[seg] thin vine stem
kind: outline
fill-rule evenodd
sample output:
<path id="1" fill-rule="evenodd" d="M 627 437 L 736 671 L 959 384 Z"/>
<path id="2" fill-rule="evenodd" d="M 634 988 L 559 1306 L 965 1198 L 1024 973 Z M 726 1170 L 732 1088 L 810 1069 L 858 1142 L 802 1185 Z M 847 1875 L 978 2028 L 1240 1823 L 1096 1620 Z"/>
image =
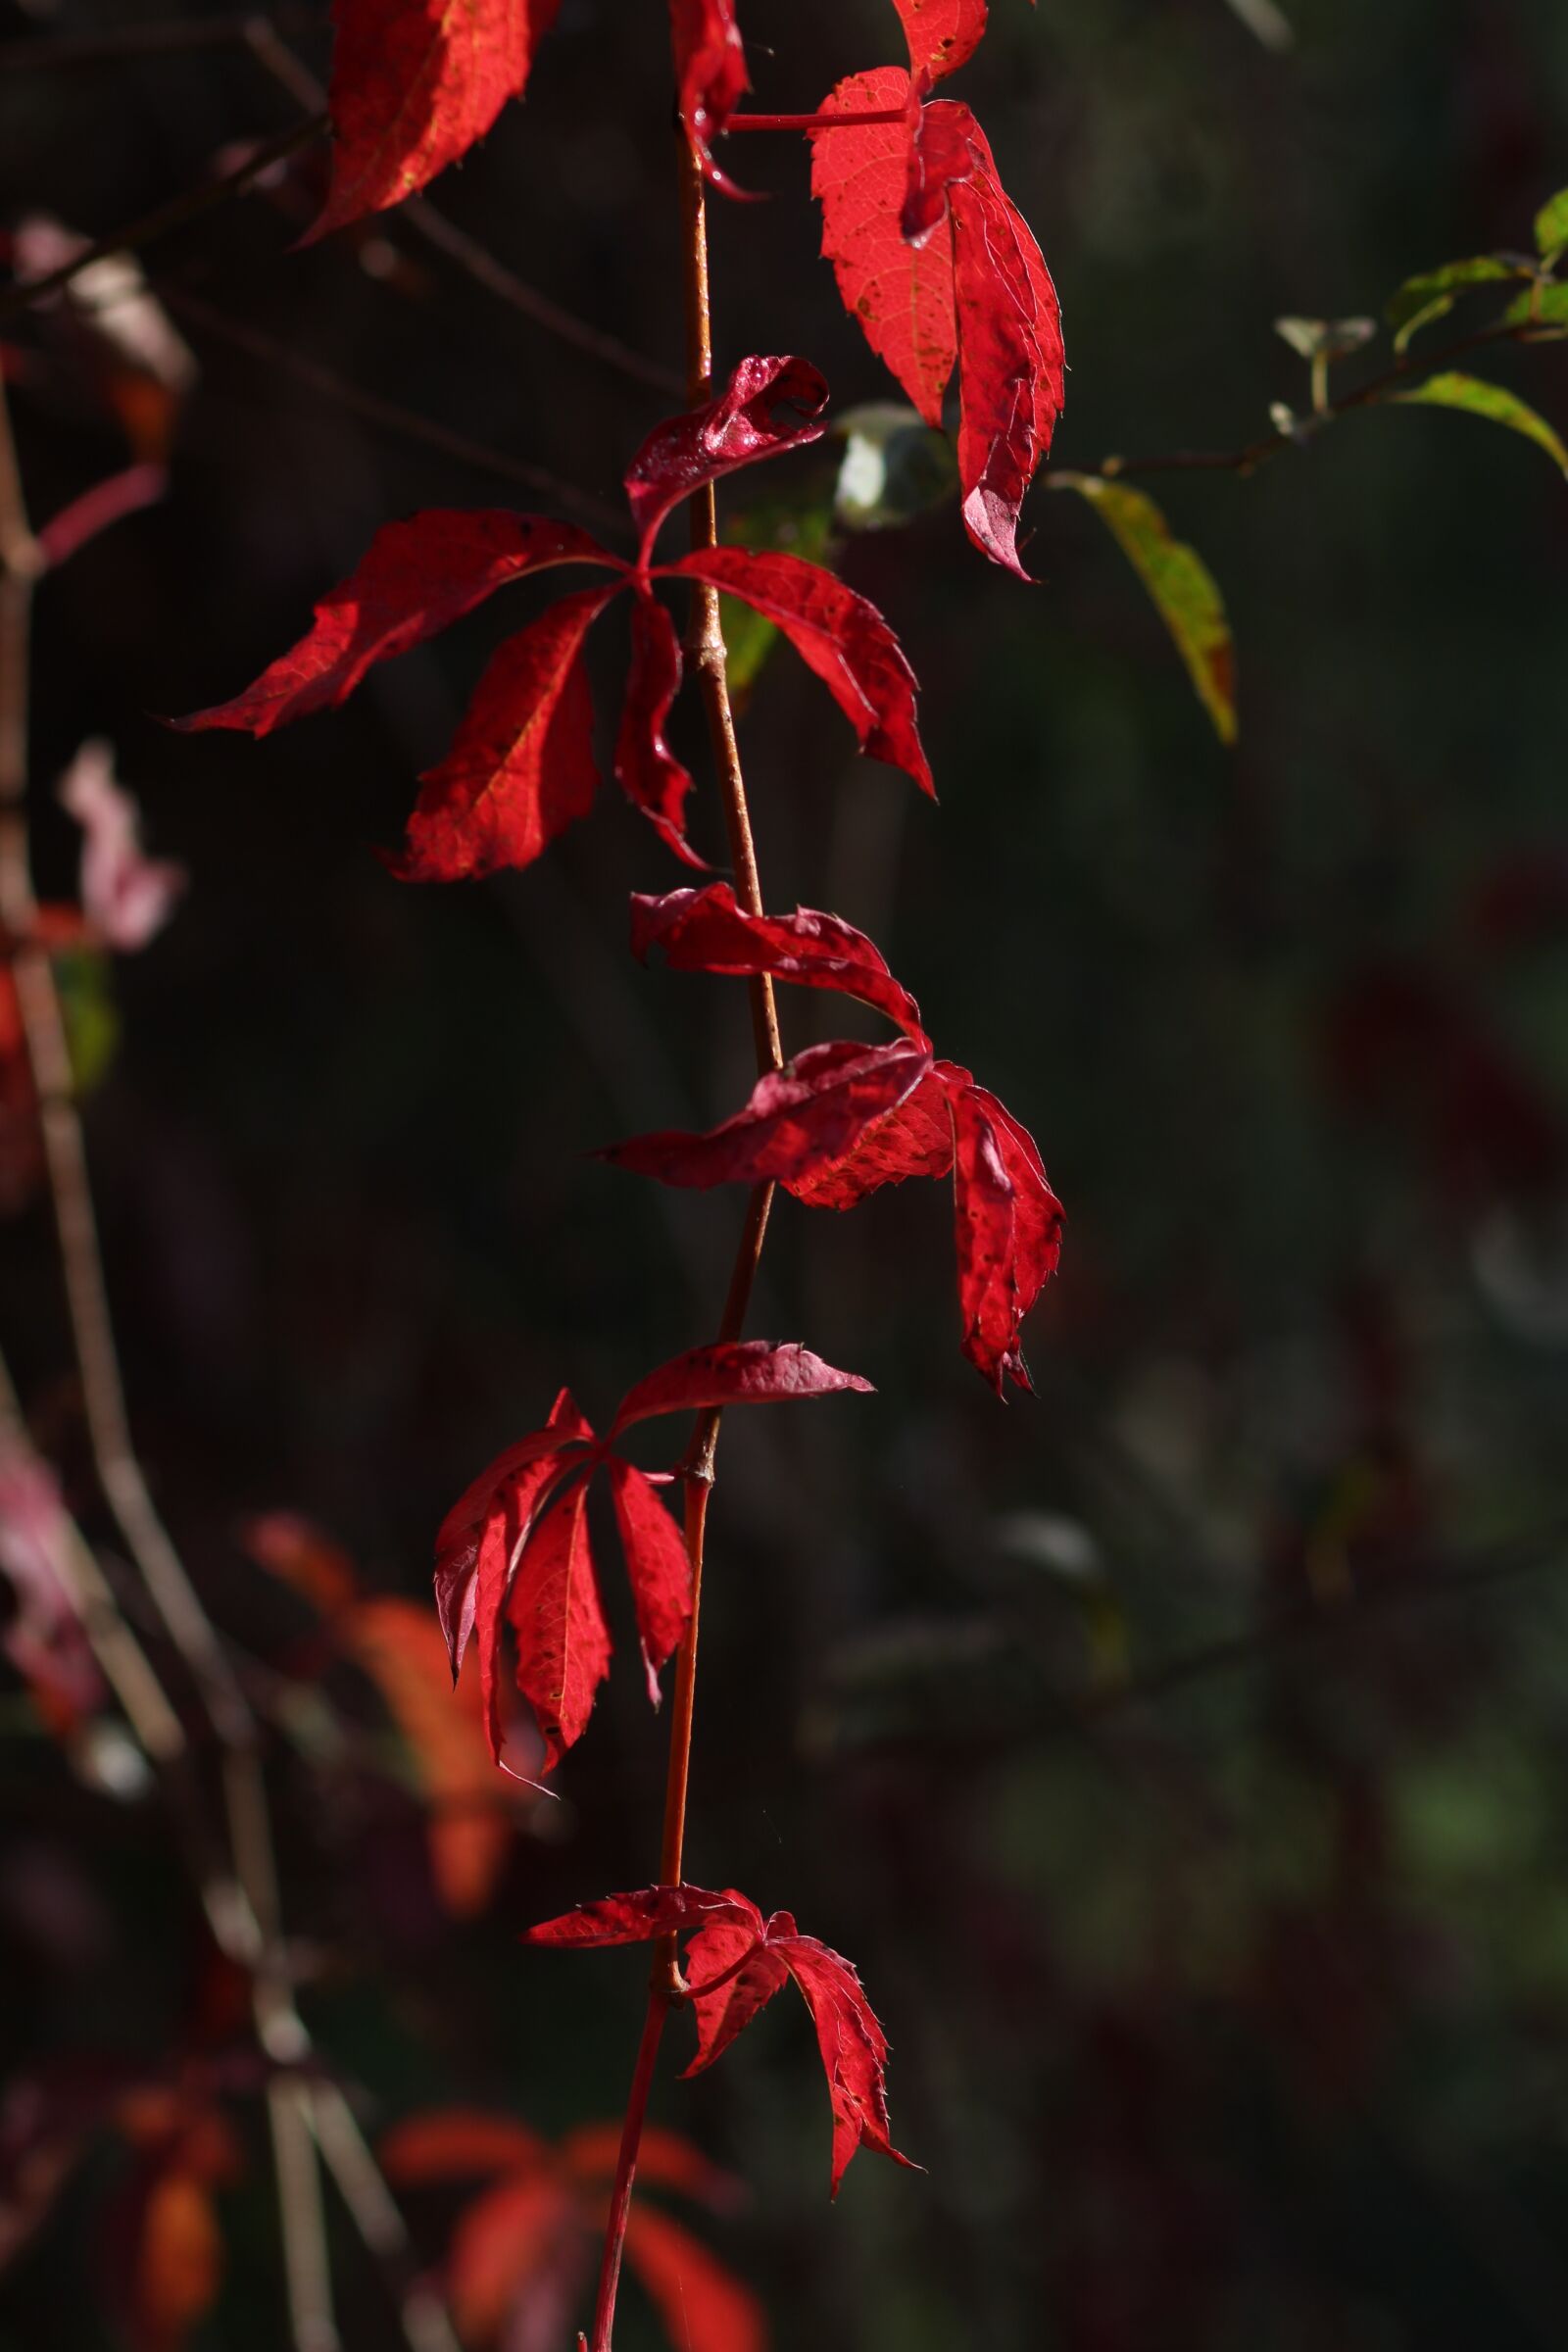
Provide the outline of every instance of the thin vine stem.
<path id="1" fill-rule="evenodd" d="M 690 1774 L 707 1521 L 721 1409 L 700 1414 L 680 1469 L 684 1490 L 684 1526 L 692 1578 L 690 1616 L 676 1657 L 659 1873 L 660 1885 L 678 1885 L 682 1877 Z M 751 819 L 736 737 L 717 590 L 696 584 L 685 652 L 704 703 L 739 903 L 753 914 L 763 909 Z M 656 1944 L 643 2029 L 621 2134 L 598 2285 L 591 2352 L 612 2352 L 615 2299 L 642 2133 L 659 2046 L 669 2011 L 688 1999 L 673 1935 Z M 711 394 L 712 339 L 705 179 L 697 151 L 682 131 L 679 151 L 688 401 L 695 407 Z M 774 1187 L 763 1183 L 750 1193 L 719 1326 L 719 1342 L 736 1340 L 744 1329 L 766 1233 Z M 748 983 L 759 1072 L 781 1068 L 784 1059 L 771 978 L 760 974 Z M 700 550 L 717 545 L 716 504 L 710 483 L 689 502 L 691 545 Z"/>
<path id="2" fill-rule="evenodd" d="M 802 132 L 901 123 L 906 120 L 906 109 L 902 107 L 852 111 L 799 114 L 745 113 L 729 115 L 724 127 L 726 132 Z"/>

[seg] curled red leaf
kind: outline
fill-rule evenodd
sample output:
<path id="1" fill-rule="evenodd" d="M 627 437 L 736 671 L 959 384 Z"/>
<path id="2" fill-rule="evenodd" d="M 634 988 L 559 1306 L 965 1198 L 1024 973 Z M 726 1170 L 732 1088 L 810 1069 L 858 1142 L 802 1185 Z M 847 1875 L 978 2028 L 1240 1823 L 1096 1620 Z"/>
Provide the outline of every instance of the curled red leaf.
<path id="1" fill-rule="evenodd" d="M 335 33 L 329 98 L 334 137 L 333 174 L 327 202 L 307 242 L 369 213 L 394 205 L 421 188 L 487 132 L 504 105 L 524 89 L 537 44 L 556 17 L 559 0 L 426 0 L 416 7 L 400 0 L 334 0 Z"/>
<path id="2" fill-rule="evenodd" d="M 967 1084 L 969 1074 L 947 1062 L 938 1062 L 910 1095 L 893 1110 L 868 1125 L 846 1154 L 788 1184 L 786 1188 L 806 1204 L 847 1210 L 886 1184 L 915 1177 L 941 1178 L 949 1173 L 954 1163 L 952 1102 L 954 1086 Z"/>
<path id="3" fill-rule="evenodd" d="M 641 959 L 657 945 L 673 968 L 750 976 L 761 973 L 851 996 L 881 1010 L 918 1044 L 927 1043 L 914 999 L 892 976 L 881 954 L 865 935 L 834 915 L 801 907 L 786 915 L 752 914 L 738 906 L 731 885 L 719 882 L 701 890 L 687 889 L 658 897 L 635 895 L 632 900 L 631 945 Z"/>
<path id="4" fill-rule="evenodd" d="M 721 133 L 750 83 L 732 0 L 669 0 L 680 114 L 707 175 L 729 193 L 738 193 L 714 164 L 710 141 Z"/>
<path id="5" fill-rule="evenodd" d="M 613 1457 L 607 1462 L 615 1514 L 634 1602 L 650 1699 L 657 1706 L 660 1698 L 659 1672 L 679 1644 L 691 1612 L 692 1569 L 685 1539 L 650 1479 L 634 1466 Z"/>
<path id="6" fill-rule="evenodd" d="M 739 363 L 718 397 L 691 412 L 660 423 L 642 444 L 623 479 L 632 517 L 642 541 L 644 561 L 661 524 L 677 504 L 708 483 L 741 467 L 817 441 L 825 429 L 818 419 L 829 396 L 826 381 L 810 363 L 792 356 L 753 356 Z"/>
<path id="7" fill-rule="evenodd" d="M 1021 1322 L 1058 1262 L 1063 1216 L 1032 1138 L 991 1094 L 972 1085 L 955 1092 L 953 1108 L 956 1143 L 956 1223 L 963 1351 L 1001 1396 L 1007 1376 L 1026 1389 L 1033 1388 L 1019 1346 Z"/>
<path id="8" fill-rule="evenodd" d="M 584 638 L 614 591 L 583 590 L 563 599 L 497 650 L 480 681 L 448 757 L 421 779 L 421 793 L 409 824 L 407 850 L 392 865 L 399 878 L 412 881 L 449 881 L 526 864 L 592 805 L 599 779 L 593 756 L 591 696 L 582 658 Z"/>
<path id="9" fill-rule="evenodd" d="M 702 864 L 684 838 L 684 807 L 693 782 L 689 772 L 670 750 L 662 731 L 682 679 L 682 657 L 671 614 L 648 593 L 635 597 L 631 614 L 632 655 L 615 753 L 615 778 L 669 847 L 685 863 Z"/>
<path id="10" fill-rule="evenodd" d="M 802 559 L 780 552 L 724 547 L 694 551 L 663 575 L 699 578 L 742 600 L 774 623 L 825 684 L 856 730 L 862 752 L 904 769 L 933 799 L 936 792 L 916 726 L 916 681 L 896 637 L 874 606 L 829 572 Z"/>
<path id="11" fill-rule="evenodd" d="M 806 1050 L 783 1069 L 760 1078 L 745 1108 L 706 1135 L 677 1130 L 653 1132 L 605 1149 L 598 1156 L 635 1172 L 685 1188 L 706 1189 L 719 1183 L 795 1179 L 847 1152 L 866 1126 L 904 1101 L 931 1068 L 929 1052 L 907 1040 L 875 1048 L 842 1040 Z"/>
<path id="12" fill-rule="evenodd" d="M 714 1344 L 686 1351 L 644 1378 L 623 1397 L 612 1428 L 612 1439 L 639 1421 L 670 1413 L 749 1402 L 784 1401 L 842 1392 L 871 1393 L 870 1384 L 858 1376 L 836 1369 L 803 1346 L 757 1340 Z"/>
<path id="13" fill-rule="evenodd" d="M 572 562 L 615 566 L 615 562 L 584 530 L 543 516 L 497 510 L 428 510 L 378 530 L 357 568 L 316 605 L 313 628 L 237 698 L 170 723 L 182 733 L 232 727 L 263 737 L 278 726 L 342 703 L 374 663 L 402 654 L 440 632 L 513 580 L 537 570 Z"/>

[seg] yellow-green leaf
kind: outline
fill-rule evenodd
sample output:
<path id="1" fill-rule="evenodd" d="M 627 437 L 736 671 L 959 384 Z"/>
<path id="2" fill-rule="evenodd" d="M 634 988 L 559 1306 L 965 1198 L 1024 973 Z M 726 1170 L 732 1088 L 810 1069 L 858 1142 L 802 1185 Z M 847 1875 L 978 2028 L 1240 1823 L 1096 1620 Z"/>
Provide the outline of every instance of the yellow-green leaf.
<path id="1" fill-rule="evenodd" d="M 1568 283 L 1538 283 L 1528 291 L 1519 295 L 1504 314 L 1504 323 L 1512 327 L 1538 325 L 1544 328 L 1568 326 Z"/>
<path id="2" fill-rule="evenodd" d="M 1238 732 L 1234 642 L 1220 590 L 1204 563 L 1191 546 L 1174 538 L 1164 514 L 1151 498 L 1121 482 L 1060 470 L 1052 477 L 1052 488 L 1072 488 L 1097 509 L 1144 583 L 1186 663 L 1197 691 L 1222 742 L 1234 744 Z"/>
<path id="3" fill-rule="evenodd" d="M 1525 272 L 1501 257 L 1493 255 L 1458 261 L 1409 278 L 1386 306 L 1389 324 L 1396 329 L 1396 347 L 1402 351 L 1419 328 L 1450 311 L 1457 294 L 1476 284 L 1516 278 Z"/>
<path id="4" fill-rule="evenodd" d="M 1553 255 L 1568 246 L 1568 188 L 1564 188 L 1547 201 L 1537 216 L 1535 226 L 1539 249 L 1544 256 Z"/>
<path id="5" fill-rule="evenodd" d="M 1449 370 L 1437 375 L 1413 390 L 1392 396 L 1400 403 L 1430 405 L 1451 409 L 1496 422 L 1532 440 L 1544 451 L 1563 473 L 1568 477 L 1568 450 L 1552 427 L 1533 409 L 1509 390 L 1464 373 Z"/>

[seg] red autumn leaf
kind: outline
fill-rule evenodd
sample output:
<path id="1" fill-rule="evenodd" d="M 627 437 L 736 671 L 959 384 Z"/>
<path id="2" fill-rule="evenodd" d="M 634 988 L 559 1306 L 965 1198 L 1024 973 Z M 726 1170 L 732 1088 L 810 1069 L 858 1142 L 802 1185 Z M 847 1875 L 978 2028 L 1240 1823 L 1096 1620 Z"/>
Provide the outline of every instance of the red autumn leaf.
<path id="1" fill-rule="evenodd" d="M 333 176 L 326 206 L 310 233 L 312 240 L 363 216 L 396 204 L 424 186 L 488 131 L 503 106 L 525 87 L 537 42 L 554 21 L 560 0 L 472 0 L 461 9 L 454 0 L 334 0 L 335 35 L 329 100 L 334 136 Z"/>
<path id="2" fill-rule="evenodd" d="M 711 139 L 723 132 L 729 117 L 750 85 L 732 0 L 669 0 L 680 115 L 708 176 L 726 189 L 730 185 L 715 166 L 710 151 Z"/>
<path id="3" fill-rule="evenodd" d="M 637 2184 L 665 2187 L 720 2210 L 734 2207 L 744 2194 L 734 2177 L 710 2161 L 691 2142 L 672 2131 L 645 2123 L 638 2150 Z M 615 2174 L 623 2126 L 619 2120 L 575 2127 L 559 2145 L 559 2161 L 586 2191 L 601 2187 Z"/>
<path id="4" fill-rule="evenodd" d="M 927 1043 L 914 1000 L 892 976 L 881 954 L 865 935 L 836 916 L 803 907 L 788 915 L 752 914 L 737 905 L 731 885 L 719 882 L 702 890 L 686 889 L 660 897 L 632 896 L 631 945 L 634 954 L 645 960 L 651 947 L 660 947 L 671 968 L 751 976 L 760 973 L 849 995 L 881 1010 L 918 1044 Z"/>
<path id="5" fill-rule="evenodd" d="M 936 791 L 916 728 L 916 681 L 897 639 L 875 608 L 831 573 L 800 558 L 782 552 L 721 547 L 695 551 L 660 575 L 696 577 L 739 598 L 775 624 L 822 680 L 856 730 L 862 752 L 905 770 L 933 799 Z"/>
<path id="6" fill-rule="evenodd" d="M 408 2118 L 391 2128 L 378 2141 L 378 2155 L 385 2177 L 396 2186 L 414 2186 L 487 2174 L 544 2168 L 552 2155 L 548 2141 L 515 2119 L 479 2109 L 448 2109 Z"/>
<path id="7" fill-rule="evenodd" d="M 1057 1264 L 1062 1215 L 1032 1139 L 990 1093 L 972 1086 L 955 1093 L 956 1219 L 960 1305 L 964 1321 L 963 1351 L 1002 1396 L 1006 1376 L 1028 1390 L 1032 1386 L 1020 1348 L 1020 1323 Z"/>
<path id="8" fill-rule="evenodd" d="M 615 591 L 586 590 L 566 596 L 498 649 L 483 675 L 446 760 L 421 778 L 421 793 L 409 825 L 407 851 L 392 865 L 401 880 L 447 881 L 530 863 L 557 835 L 590 808 L 599 781 L 593 754 L 591 694 L 582 658 L 583 638 Z"/>
<path id="9" fill-rule="evenodd" d="M 397 657 L 445 629 L 507 584 L 531 572 L 568 563 L 613 564 L 586 531 L 537 515 L 495 510 L 429 510 L 378 529 L 359 566 L 317 605 L 312 629 L 233 700 L 170 723 L 182 732 L 233 727 L 261 737 L 281 725 L 343 703 L 375 662 Z"/>
<path id="10" fill-rule="evenodd" d="M 215 2188 L 236 2180 L 242 2167 L 239 2145 L 224 2117 L 214 2108 L 193 2105 L 168 2092 L 129 2095 L 117 2106 L 116 2122 L 139 2154 L 136 2166 L 105 2215 L 106 2256 L 103 2267 L 107 2290 L 133 2352 L 180 2352 L 216 2300 L 222 2280 L 225 2254 L 214 2197 Z"/>
<path id="11" fill-rule="evenodd" d="M 278 1510 L 258 1515 L 244 1521 L 238 1532 L 241 1544 L 257 1564 L 302 1594 L 322 1617 L 333 1619 L 359 1599 L 359 1581 L 350 1555 L 311 1521 L 294 1512 Z"/>
<path id="12" fill-rule="evenodd" d="M 930 1053 L 907 1040 L 872 1048 L 842 1040 L 807 1049 L 779 1071 L 770 1071 L 758 1081 L 744 1109 L 709 1133 L 659 1130 L 604 1149 L 598 1156 L 630 1171 L 692 1190 L 726 1182 L 790 1181 L 845 1154 L 867 1126 L 900 1103 L 931 1069 Z"/>
<path id="13" fill-rule="evenodd" d="M 764 2352 L 768 2333 L 756 2296 L 740 2283 L 689 2230 L 657 2209 L 644 2203 L 634 2205 L 628 2218 L 624 2244 L 625 2258 L 655 2307 L 670 2343 L 682 2352 Z"/>
<path id="14" fill-rule="evenodd" d="M 676 505 L 704 486 L 740 467 L 816 441 L 825 429 L 817 419 L 828 399 L 828 385 L 818 370 L 804 359 L 788 356 L 756 356 L 741 361 L 718 398 L 656 427 L 640 448 L 623 478 L 645 564 L 660 526 Z"/>
<path id="15" fill-rule="evenodd" d="M 908 45 L 911 72 L 917 79 L 924 74 L 934 82 L 961 67 L 973 53 L 986 29 L 987 0 L 894 0 Z"/>
<path id="16" fill-rule="evenodd" d="M 849 2161 L 861 2143 L 905 2166 L 910 2163 L 891 2143 L 885 2093 L 886 2039 L 852 1964 L 816 1939 L 800 1934 L 791 1914 L 779 1911 L 766 1920 L 750 1899 L 730 1889 L 716 1894 L 682 1884 L 607 1897 L 525 1932 L 524 1942 L 562 1947 L 600 1947 L 648 1940 L 672 1933 L 692 1936 L 683 1973 L 709 2005 L 719 1998 L 714 1975 L 727 1973 L 731 1984 L 750 1972 L 746 1991 L 736 1995 L 734 2031 L 724 2032 L 725 2016 L 710 2006 L 699 2012 L 700 2051 L 691 2073 L 711 2062 L 780 1985 L 783 1971 L 796 1982 L 813 2019 L 833 2111 L 832 2193 L 836 2194 Z"/>
<path id="17" fill-rule="evenodd" d="M 714 1344 L 689 1350 L 644 1378 L 624 1396 L 612 1426 L 612 1439 L 638 1421 L 665 1414 L 733 1404 L 790 1400 L 842 1392 L 871 1393 L 869 1382 L 832 1367 L 803 1346 L 755 1340 Z"/>
<path id="18" fill-rule="evenodd" d="M 940 424 L 943 393 L 956 360 L 961 389 L 958 458 L 965 526 L 982 551 L 1022 576 L 1015 534 L 1022 496 L 1049 448 L 1064 397 L 1064 361 L 1057 297 L 1033 236 L 1001 186 L 990 147 L 968 108 L 946 100 L 920 106 L 918 88 L 901 69 L 887 68 L 842 80 L 823 105 L 824 114 L 902 109 L 902 121 L 813 132 L 812 185 L 823 208 L 823 253 L 832 263 L 846 308 L 929 423 Z"/>
<path id="19" fill-rule="evenodd" d="M 649 1478 L 634 1466 L 613 1457 L 607 1462 L 616 1519 L 631 1584 L 650 1698 L 657 1707 L 660 1698 L 659 1672 L 680 1642 L 691 1609 L 692 1572 L 686 1543 Z"/>
<path id="20" fill-rule="evenodd" d="M 899 1107 L 867 1126 L 847 1153 L 787 1184 L 786 1189 L 807 1204 L 847 1210 L 886 1184 L 917 1177 L 939 1178 L 949 1173 L 955 1161 L 950 1089 L 956 1082 L 967 1082 L 967 1073 L 940 1061 Z"/>
<path id="21" fill-rule="evenodd" d="M 684 839 L 683 809 L 693 779 L 666 744 L 663 728 L 682 679 L 682 657 L 676 629 L 668 612 L 649 593 L 635 596 L 631 615 L 632 654 L 613 765 L 617 781 L 678 858 L 691 865 L 703 864 Z"/>
<path id="22" fill-rule="evenodd" d="M 466 2210 L 454 2230 L 448 2258 L 452 2316 L 465 2341 L 475 2343 L 498 2336 L 526 2288 L 532 2298 L 543 2289 L 557 2332 L 547 2340 L 564 2341 L 561 2329 L 575 2293 L 586 2253 L 577 2202 L 568 2186 L 549 2171 L 508 2177 L 480 2194 Z"/>
<path id="23" fill-rule="evenodd" d="M 499 1521 L 504 1531 L 509 1520 L 521 1532 L 530 1524 L 533 1508 L 572 1455 L 594 1434 L 565 1389 L 559 1392 L 545 1428 L 514 1443 L 486 1466 L 445 1516 L 436 1538 L 435 1591 L 438 1614 L 456 1677 L 476 1625 L 480 1554 L 488 1531 Z"/>
<path id="24" fill-rule="evenodd" d="M 688 1946 L 684 1971 L 690 1987 L 690 2000 L 698 2035 L 698 2048 L 684 2074 L 691 2077 L 710 2066 L 789 1980 L 783 1960 L 759 1940 L 751 1924 L 743 1919 L 718 1919 L 697 1931 Z"/>
<path id="25" fill-rule="evenodd" d="M 517 1638 L 517 1684 L 534 1711 L 545 1745 L 543 1769 L 548 1773 L 585 1729 L 600 1684 L 608 1673 L 612 1648 L 589 1544 L 586 1521 L 587 1475 L 569 1478 L 538 1514 L 526 1539 L 504 1607 Z"/>

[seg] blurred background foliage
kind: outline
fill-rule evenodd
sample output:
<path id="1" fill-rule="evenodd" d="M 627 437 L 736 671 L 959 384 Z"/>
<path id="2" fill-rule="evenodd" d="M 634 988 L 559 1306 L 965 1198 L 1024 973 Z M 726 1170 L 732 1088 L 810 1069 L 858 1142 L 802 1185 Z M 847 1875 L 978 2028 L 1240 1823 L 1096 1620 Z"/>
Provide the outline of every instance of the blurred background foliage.
<path id="1" fill-rule="evenodd" d="M 905 527 L 841 538 L 846 576 L 884 607 L 918 668 L 941 809 L 867 764 L 798 663 L 760 668 L 742 733 L 769 904 L 828 906 L 876 937 L 937 1036 L 1034 1129 L 1070 1216 L 1063 1268 L 1028 1335 L 1040 1400 L 998 1407 L 956 1353 L 947 1214 L 929 1187 L 887 1193 L 851 1220 L 780 1203 L 755 1324 L 869 1375 L 877 1396 L 725 1430 L 699 1715 L 692 1877 L 745 1887 L 855 1956 L 891 2034 L 897 2132 L 925 2179 L 861 2162 L 828 2209 L 825 2103 L 801 2021 L 771 2016 L 697 2085 L 660 2084 L 657 2111 L 748 2184 L 707 2240 L 762 2296 L 778 2351 L 1363 2352 L 1560 2345 L 1568 2293 L 1568 1515 L 1567 869 L 1559 697 L 1568 490 L 1527 443 L 1456 416 L 1404 409 L 1353 416 L 1251 477 L 1171 475 L 1153 487 L 1221 584 L 1238 640 L 1240 744 L 1222 749 L 1134 575 L 1087 504 L 1035 494 L 1030 591 L 984 565 L 943 503 Z M 103 735 L 190 890 L 166 937 L 113 973 L 119 1040 L 90 1099 L 90 1145 L 137 1435 L 200 1586 L 273 1708 L 270 1754 L 304 2008 L 373 2128 L 453 2103 L 515 2113 L 549 2135 L 620 2111 L 643 1963 L 518 1954 L 521 1925 L 651 1874 L 663 1743 L 623 1665 L 552 1802 L 518 1809 L 489 1899 L 453 1918 L 392 1721 L 245 1538 L 254 1513 L 303 1512 L 347 1549 L 365 1590 L 424 1602 L 431 1530 L 459 1488 L 567 1381 L 590 1413 L 712 1325 L 740 1202 L 662 1194 L 583 1156 L 614 1134 L 716 1119 L 745 1093 L 750 1038 L 734 986 L 635 968 L 624 950 L 625 894 L 680 879 L 612 796 L 536 869 L 478 888 L 403 889 L 377 864 L 488 652 L 532 592 L 372 677 L 347 710 L 266 742 L 172 738 L 149 716 L 214 702 L 256 673 L 383 519 L 426 504 L 557 503 L 347 410 L 301 362 L 612 507 L 625 458 L 669 399 L 494 298 L 394 217 L 299 254 L 321 158 L 311 153 L 145 257 L 200 369 L 178 405 L 168 498 L 101 537 L 39 594 L 33 749 L 44 895 L 70 896 L 73 843 L 50 787 L 85 735 Z M 1536 207 L 1568 178 L 1568 16 L 1554 0 L 1286 0 L 1296 45 L 1271 50 L 1220 0 L 1003 0 L 963 86 L 1058 280 L 1072 368 L 1059 463 L 1250 441 L 1305 380 L 1273 318 L 1376 314 L 1412 271 L 1529 240 Z M 244 2047 L 242 2018 L 153 1798 L 110 1791 L 14 1684 L 5 1697 L 0 1906 L 12 2108 Z M 435 197 L 527 285 L 671 371 L 681 348 L 662 9 L 566 0 L 525 102 Z M 4 204 L 98 235 L 287 127 L 291 103 L 239 48 L 0 76 Z M 751 139 L 730 161 L 771 203 L 714 215 L 718 354 L 802 349 L 850 407 L 890 393 L 835 298 L 796 144 Z M 123 2133 L 93 2132 L 28 2220 L 0 2282 L 5 2352 L 80 2352 L 128 2340 L 110 2239 L 134 2186 Z M 126 424 L 60 310 L 3 322 L 24 475 L 38 516 L 125 461 Z M 45 1204 L 24 1181 L 0 1237 L 0 1333 L 33 1431 L 118 1575 L 87 1471 Z M 255 2084 L 237 2081 L 212 2162 L 227 2271 L 190 2351 L 284 2340 L 274 2223 Z M 758 106 L 792 110 L 900 47 L 880 0 L 745 0 Z M 396 2342 L 391 2303 L 334 2208 L 333 2248 L 350 2352 Z M 1555 349 L 1488 355 L 1485 371 L 1568 425 L 1568 377 Z M 6 39 L 99 33 L 159 16 L 71 0 L 4 17 Z M 286 5 L 278 28 L 320 72 L 325 11 Z M 407 2208 L 433 2268 L 455 2206 L 424 2190 Z M 840 1032 L 841 1006 L 789 1001 L 790 1045 Z M 628 2301 L 625 2352 L 657 2339 Z"/>

